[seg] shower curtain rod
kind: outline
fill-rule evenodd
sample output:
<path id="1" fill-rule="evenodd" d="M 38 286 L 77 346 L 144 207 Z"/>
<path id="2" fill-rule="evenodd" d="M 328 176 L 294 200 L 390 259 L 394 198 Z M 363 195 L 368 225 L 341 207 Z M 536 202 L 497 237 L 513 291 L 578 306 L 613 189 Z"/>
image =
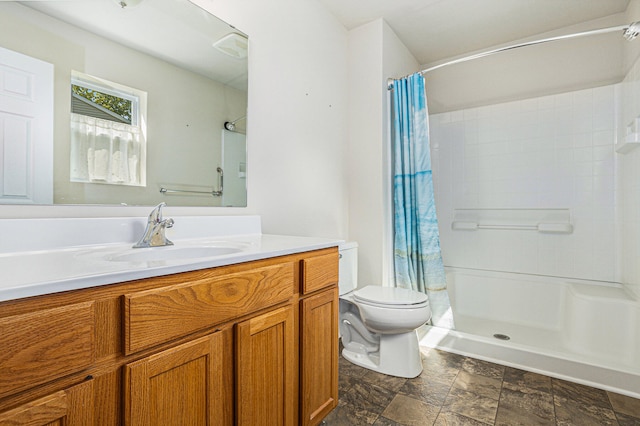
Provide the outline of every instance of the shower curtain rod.
<path id="1" fill-rule="evenodd" d="M 515 44 L 482 52 L 453 60 L 418 71 L 422 74 L 425 74 L 443 67 L 481 58 L 503 52 L 524 47 L 556 41 L 593 35 L 602 34 L 618 31 L 623 31 L 623 37 L 629 41 L 634 40 L 640 33 L 640 20 L 627 25 L 598 29 L 547 38 L 525 42 Z M 393 90 L 393 78 L 388 78 L 388 90 Z"/>

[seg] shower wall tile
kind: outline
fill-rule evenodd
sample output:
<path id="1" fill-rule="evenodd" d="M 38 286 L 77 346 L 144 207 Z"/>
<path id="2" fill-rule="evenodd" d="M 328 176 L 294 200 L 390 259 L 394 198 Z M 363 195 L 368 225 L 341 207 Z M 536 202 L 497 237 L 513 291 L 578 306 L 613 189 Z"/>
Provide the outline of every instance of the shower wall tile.
<path id="1" fill-rule="evenodd" d="M 464 110 L 461 110 L 452 112 L 450 118 L 451 122 L 463 121 L 465 118 L 464 114 Z"/>
<path id="2" fill-rule="evenodd" d="M 616 212 L 618 244 L 620 256 L 617 260 L 621 281 L 633 292 L 640 297 L 640 255 L 640 150 L 636 149 L 623 155 L 616 155 L 617 180 L 616 178 L 618 194 L 617 200 L 618 208 Z M 618 88 L 619 97 L 621 102 L 617 131 L 619 137 L 626 134 L 626 126 L 633 120 L 640 115 L 640 58 L 634 65 Z"/>
<path id="3" fill-rule="evenodd" d="M 475 108 L 431 116 L 432 148 L 437 145 L 439 165 L 434 165 L 434 173 L 440 173 L 436 190 L 443 254 L 445 265 L 608 281 L 616 279 L 616 255 L 615 222 L 611 215 L 615 213 L 615 177 L 616 89 L 614 85 Z M 570 208 L 575 228 L 574 233 L 567 235 L 553 235 L 527 231 L 485 230 L 471 231 L 452 231 L 451 224 L 454 210 L 460 208 Z M 638 203 L 632 204 L 640 211 L 640 194 Z M 640 247 L 634 251 L 640 255 Z M 640 190 L 640 183 L 634 187 Z"/>
<path id="4" fill-rule="evenodd" d="M 469 108 L 471 109 L 467 109 L 463 110 L 463 112 L 464 120 L 467 121 L 477 119 L 478 115 L 478 108 Z"/>

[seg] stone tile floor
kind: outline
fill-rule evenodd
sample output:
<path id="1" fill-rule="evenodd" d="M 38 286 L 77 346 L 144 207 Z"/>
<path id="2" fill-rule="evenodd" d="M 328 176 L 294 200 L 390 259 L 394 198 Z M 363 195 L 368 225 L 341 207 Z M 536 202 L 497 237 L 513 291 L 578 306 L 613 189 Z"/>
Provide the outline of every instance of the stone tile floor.
<path id="1" fill-rule="evenodd" d="M 339 366 L 339 405 L 325 419 L 327 426 L 353 425 L 438 425 L 574 425 L 578 426 L 601 425 L 640 425 L 640 400 L 574 383 L 433 349 L 422 348 L 424 372 L 416 379 L 405 379 L 383 375 L 354 365 L 340 357 Z"/>

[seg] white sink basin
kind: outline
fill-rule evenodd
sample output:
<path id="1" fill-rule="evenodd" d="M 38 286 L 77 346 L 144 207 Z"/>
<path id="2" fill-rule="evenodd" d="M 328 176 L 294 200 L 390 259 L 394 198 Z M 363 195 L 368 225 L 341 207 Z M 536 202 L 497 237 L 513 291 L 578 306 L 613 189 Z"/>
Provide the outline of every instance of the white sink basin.
<path id="1" fill-rule="evenodd" d="M 137 249 L 133 249 L 124 253 L 114 254 L 107 257 L 107 260 L 119 262 L 138 262 L 161 261 L 203 258 L 214 257 L 237 253 L 243 251 L 242 249 L 237 247 L 215 246 L 189 247 L 182 247 L 169 246 L 165 247 L 158 247 Z"/>

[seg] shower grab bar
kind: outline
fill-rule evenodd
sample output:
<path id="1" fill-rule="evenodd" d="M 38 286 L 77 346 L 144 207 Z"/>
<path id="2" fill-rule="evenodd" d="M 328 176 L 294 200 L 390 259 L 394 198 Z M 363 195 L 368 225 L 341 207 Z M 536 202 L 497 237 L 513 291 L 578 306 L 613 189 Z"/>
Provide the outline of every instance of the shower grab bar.
<path id="1" fill-rule="evenodd" d="M 459 230 L 474 231 L 480 229 L 505 230 L 531 230 L 543 233 L 565 234 L 569 234 L 573 232 L 573 225 L 569 223 L 540 223 L 536 225 L 508 225 L 486 224 L 480 224 L 476 222 L 470 222 L 454 221 L 451 226 L 452 230 Z"/>
<path id="2" fill-rule="evenodd" d="M 218 176 L 219 190 L 205 191 L 188 190 L 172 189 L 167 188 L 163 187 L 160 188 L 159 192 L 163 194 L 178 193 L 204 194 L 207 194 L 215 197 L 219 197 L 223 195 L 223 170 L 221 167 L 217 167 Z"/>

